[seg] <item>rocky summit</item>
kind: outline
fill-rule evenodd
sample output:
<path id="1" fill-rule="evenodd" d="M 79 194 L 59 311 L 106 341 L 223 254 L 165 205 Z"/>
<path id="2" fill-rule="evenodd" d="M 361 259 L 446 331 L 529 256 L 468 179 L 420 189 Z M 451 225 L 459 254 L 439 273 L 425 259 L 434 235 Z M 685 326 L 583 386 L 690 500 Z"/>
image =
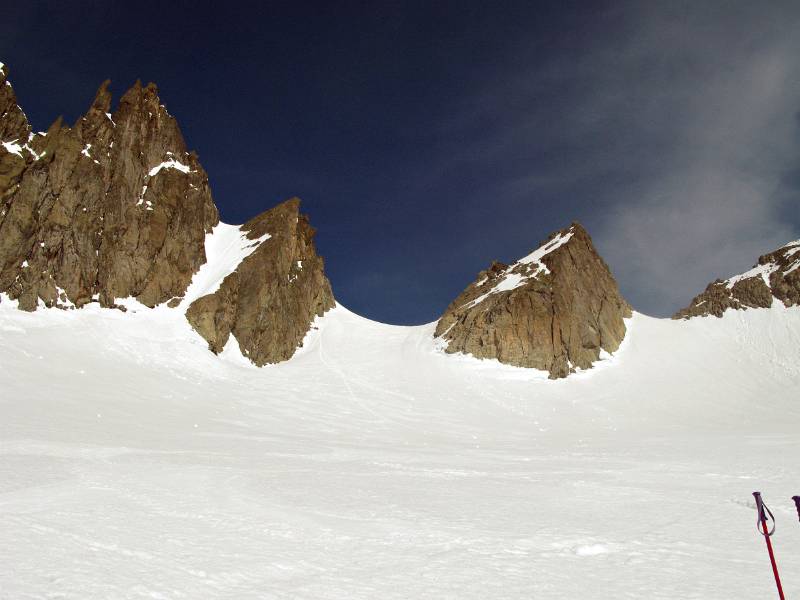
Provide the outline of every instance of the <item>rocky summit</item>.
<path id="1" fill-rule="evenodd" d="M 183 300 L 194 276 L 207 261 L 206 243 L 220 221 L 205 172 L 194 152 L 189 152 L 177 123 L 160 101 L 156 85 L 137 83 L 122 96 L 113 114 L 107 81 L 101 85 L 88 112 L 70 128 L 59 118 L 46 132 L 34 134 L 7 78 L 7 68 L 0 65 L 0 291 L 28 312 L 41 308 L 76 309 L 94 301 L 107 308 L 125 308 L 116 300 L 131 297 L 148 307 L 165 304 L 171 309 L 188 305 L 187 320 L 217 353 L 234 334 L 243 354 L 258 366 L 291 358 L 316 317 L 335 304 L 331 289 L 313 242 L 314 230 L 299 212 L 299 200 L 292 199 L 250 220 L 240 228 L 257 246 L 212 292 L 192 302 Z"/>
<path id="2" fill-rule="evenodd" d="M 774 251 L 759 257 L 758 262 L 748 271 L 725 280 L 718 279 L 708 285 L 704 291 L 693 299 L 689 306 L 677 312 L 673 317 L 677 319 L 711 315 L 721 317 L 727 309 L 769 308 L 775 300 L 782 302 L 786 307 L 800 305 L 800 240 L 795 240 Z"/>
<path id="3" fill-rule="evenodd" d="M 605 354 L 617 350 L 626 333 L 624 318 L 631 316 L 631 309 L 621 295 L 609 268 L 596 251 L 589 235 L 580 224 L 574 223 L 569 227 L 554 233 L 537 249 L 527 256 L 510 265 L 495 262 L 478 276 L 477 280 L 452 302 L 437 324 L 435 335 L 443 340 L 447 353 L 465 353 L 481 359 L 496 359 L 503 363 L 548 371 L 551 378 L 563 378 L 578 369 L 587 369 Z"/>
<path id="4" fill-rule="evenodd" d="M 19 106 L 11 84 L 8 80 L 8 68 L 0 62 L 0 141 L 8 152 L 12 143 L 22 140 L 28 140 L 31 129 L 26 116 Z"/>
<path id="5" fill-rule="evenodd" d="M 316 253 L 313 241 L 314 231 L 306 216 L 299 213 L 300 199 L 293 198 L 245 223 L 241 228 L 253 242 L 261 242 L 253 253 L 243 259 L 237 268 L 223 280 L 218 290 L 195 300 L 188 308 L 186 315 L 193 328 L 207 341 L 211 350 L 217 354 L 223 349 L 230 335 L 234 336 L 243 355 L 259 366 L 289 359 L 300 345 L 315 316 L 320 316 L 335 305 L 330 285 L 324 273 L 323 261 Z"/>
<path id="6" fill-rule="evenodd" d="M 151 307 L 181 295 L 200 266 L 205 262 L 204 239 L 218 221 L 206 174 L 194 153 L 188 152 L 177 123 L 160 101 L 156 86 L 137 83 L 123 95 L 113 115 L 107 81 L 100 87 L 88 112 L 70 128 L 59 119 L 44 133 L 32 134 L 7 82 L 3 81 L 5 111 L 0 117 L 0 130 L 11 139 L 4 139 L 0 153 L 0 290 L 18 301 L 22 310 L 34 310 L 39 306 L 79 307 L 96 299 L 103 306 L 114 306 L 114 298 L 133 297 Z"/>

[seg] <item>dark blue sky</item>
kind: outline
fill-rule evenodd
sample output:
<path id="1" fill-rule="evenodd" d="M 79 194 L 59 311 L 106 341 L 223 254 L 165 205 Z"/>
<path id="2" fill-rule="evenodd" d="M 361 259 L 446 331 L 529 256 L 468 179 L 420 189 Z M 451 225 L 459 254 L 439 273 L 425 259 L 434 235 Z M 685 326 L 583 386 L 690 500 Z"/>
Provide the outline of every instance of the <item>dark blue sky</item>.
<path id="1" fill-rule="evenodd" d="M 88 108 L 99 82 L 110 77 L 116 99 L 138 78 L 158 83 L 162 98 L 206 168 L 224 221 L 239 223 L 290 196 L 298 194 L 318 231 L 317 243 L 338 300 L 359 314 L 390 323 L 420 323 L 436 319 L 448 304 L 492 259 L 511 261 L 526 253 L 551 231 L 578 219 L 588 228 L 635 308 L 661 316 L 682 307 L 711 279 L 747 269 L 759 254 L 800 236 L 800 76 L 800 11 L 796 3 L 774 3 L 768 10 L 745 3 L 603 3 L 534 2 L 304 3 L 162 3 L 20 2 L 2 10 L 0 53 L 24 110 L 37 129 L 44 129 L 61 113 L 72 123 Z"/>

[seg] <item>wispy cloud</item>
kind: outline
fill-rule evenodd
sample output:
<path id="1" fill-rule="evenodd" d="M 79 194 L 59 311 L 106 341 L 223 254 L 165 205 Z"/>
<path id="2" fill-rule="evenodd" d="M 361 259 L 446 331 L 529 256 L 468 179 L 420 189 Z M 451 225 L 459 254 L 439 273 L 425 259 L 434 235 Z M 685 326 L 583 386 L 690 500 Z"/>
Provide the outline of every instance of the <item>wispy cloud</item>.
<path id="1" fill-rule="evenodd" d="M 601 226 L 598 239 L 629 293 L 655 313 L 670 312 L 685 303 L 711 279 L 747 269 L 757 256 L 779 246 L 798 234 L 799 203 L 781 192 L 781 180 L 800 157 L 795 115 L 800 105 L 800 46 L 798 10 L 789 15 L 769 11 L 759 14 L 753 10 L 734 10 L 720 18 L 722 10 L 688 15 L 644 14 L 641 34 L 633 40 L 623 70 L 634 64 L 656 60 L 673 76 L 661 82 L 667 94 L 659 99 L 660 87 L 648 90 L 654 99 L 645 122 L 636 124 L 647 140 L 647 124 L 661 131 L 662 151 L 642 160 L 659 167 L 647 169 L 650 174 L 640 185 L 640 189 L 618 201 Z M 793 222 L 784 218 L 786 203 L 793 201 L 798 210 Z M 659 119 L 659 114 L 671 115 L 669 119 Z"/>
<path id="2" fill-rule="evenodd" d="M 497 185 L 497 193 L 530 199 L 531 213 L 538 209 L 535 198 L 544 198 L 574 213 L 562 215 L 565 222 L 576 216 L 588 222 L 601 249 L 633 305 L 646 312 L 665 315 L 686 304 L 709 280 L 747 269 L 758 256 L 800 235 L 800 189 L 789 189 L 800 160 L 800 139 L 797 116 L 800 97 L 800 4 L 710 3 L 635 3 L 604 13 L 584 37 L 578 36 L 541 59 L 528 49 L 530 60 L 470 97 L 463 111 L 447 128 L 474 127 L 475 142 L 466 152 L 448 151 L 448 161 L 474 163 L 489 159 L 514 165 L 515 157 L 526 156 L 527 162 L 509 170 L 508 177 Z"/>

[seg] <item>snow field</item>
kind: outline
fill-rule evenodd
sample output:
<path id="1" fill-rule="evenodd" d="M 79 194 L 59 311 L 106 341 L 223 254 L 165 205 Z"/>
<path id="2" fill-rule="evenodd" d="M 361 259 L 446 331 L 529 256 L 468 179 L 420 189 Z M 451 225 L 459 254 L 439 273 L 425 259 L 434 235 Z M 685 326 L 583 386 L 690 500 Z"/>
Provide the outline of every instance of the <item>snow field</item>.
<path id="1" fill-rule="evenodd" d="M 436 352 L 431 326 L 397 327 L 370 322 L 338 307 L 319 320 L 298 355 L 290 362 L 256 370 L 231 345 L 221 357 L 212 356 L 175 309 L 145 309 L 18 312 L 4 299 L 0 313 L 0 597 L 125 598 L 770 598 L 773 584 L 750 493 L 759 488 L 779 520 L 775 544 L 787 594 L 800 587 L 800 528 L 789 497 L 800 490 L 797 388 L 800 381 L 800 310 L 783 308 L 729 313 L 723 318 L 673 322 L 634 315 L 624 348 L 599 368 L 562 381 L 543 381 L 538 373 Z"/>
<path id="2" fill-rule="evenodd" d="M 209 262 L 196 275 L 179 308 L 147 308 L 127 299 L 128 313 L 102 309 L 18 311 L 7 297 L 0 298 L 0 598 L 460 599 L 547 598 L 725 599 L 774 597 L 774 584 L 750 493 L 759 488 L 779 521 L 774 541 L 787 595 L 800 594 L 800 526 L 790 496 L 800 493 L 800 308 L 730 311 L 721 319 L 661 320 L 634 313 L 622 348 L 590 370 L 553 382 L 544 373 L 443 353 L 433 336 L 434 324 L 402 328 L 368 321 L 339 306 L 317 320 L 293 360 L 258 370 L 240 355 L 234 339 L 215 357 L 182 316 L 192 300 L 212 291 L 266 237 L 249 241 L 238 227 L 220 224 L 205 242 Z"/>

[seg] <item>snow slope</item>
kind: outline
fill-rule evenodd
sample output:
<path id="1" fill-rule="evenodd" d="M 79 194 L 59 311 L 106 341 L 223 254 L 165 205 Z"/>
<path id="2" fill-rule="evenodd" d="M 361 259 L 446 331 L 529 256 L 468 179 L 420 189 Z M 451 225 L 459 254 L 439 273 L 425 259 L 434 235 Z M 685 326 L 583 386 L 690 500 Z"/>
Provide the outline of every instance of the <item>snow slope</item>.
<path id="1" fill-rule="evenodd" d="M 180 304 L 182 313 L 198 298 L 216 292 L 226 277 L 235 271 L 240 263 L 263 243 L 271 238 L 270 233 L 253 240 L 246 238 L 248 232 L 242 230 L 241 226 L 231 225 L 219 222 L 210 233 L 206 235 L 205 244 L 206 262 L 193 277 Z"/>
<path id="2" fill-rule="evenodd" d="M 0 303 L 0 598 L 306 598 L 310 599 L 689 598 L 767 598 L 775 595 L 763 542 L 757 534 L 751 492 L 759 488 L 778 518 L 775 546 L 788 596 L 800 594 L 800 528 L 790 497 L 800 492 L 800 308 L 730 311 L 722 319 L 660 320 L 635 313 L 622 349 L 595 369 L 557 382 L 543 379 L 541 373 L 440 353 L 432 337 L 434 326 L 398 327 L 368 321 L 339 306 L 319 320 L 297 356 L 287 363 L 258 369 L 246 362 L 232 343 L 220 357 L 213 356 L 176 309 L 131 307 L 127 313 L 90 306 L 80 310 L 19 312 L 6 300 Z M 230 258 L 248 252 L 239 232 L 226 233 Z"/>

